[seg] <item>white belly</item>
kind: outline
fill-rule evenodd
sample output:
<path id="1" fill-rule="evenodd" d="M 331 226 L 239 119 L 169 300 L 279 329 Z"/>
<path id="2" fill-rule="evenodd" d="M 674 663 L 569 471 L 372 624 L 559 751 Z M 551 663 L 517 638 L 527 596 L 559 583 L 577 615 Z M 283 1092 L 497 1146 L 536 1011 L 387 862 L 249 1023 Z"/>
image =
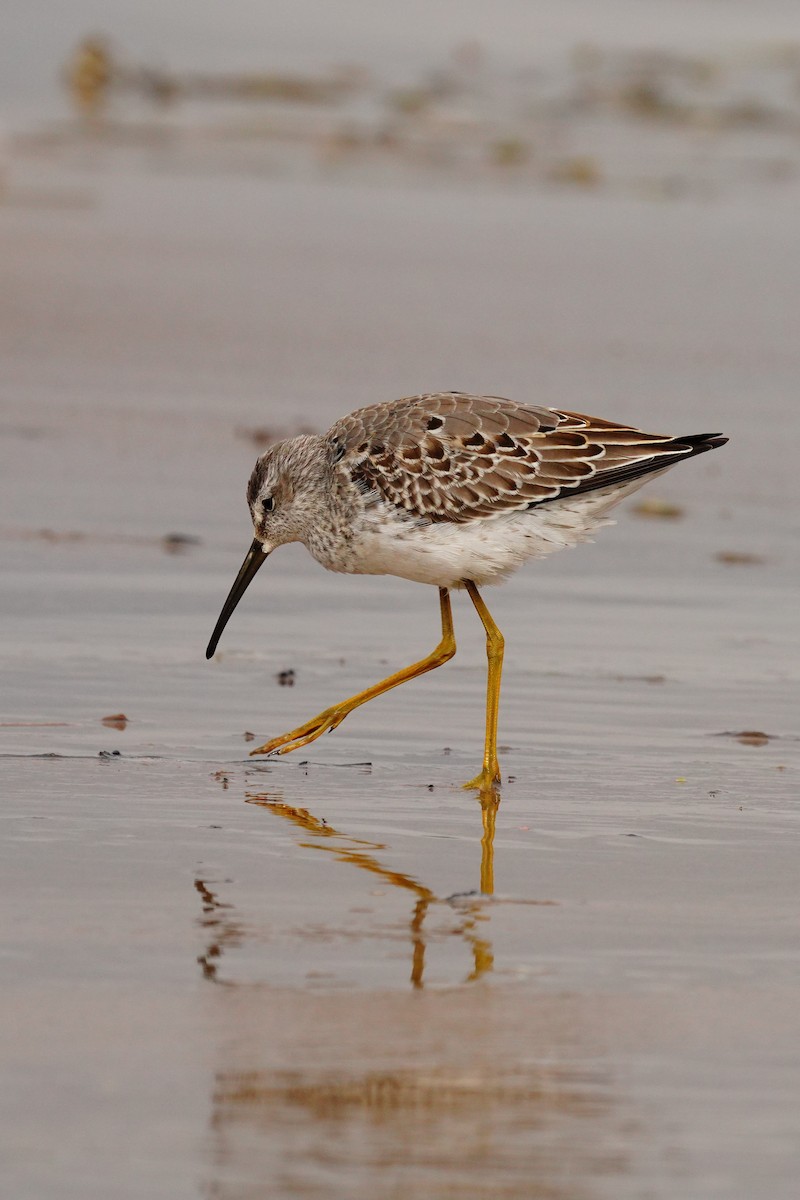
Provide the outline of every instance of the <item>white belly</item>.
<path id="1" fill-rule="evenodd" d="M 342 557 L 322 564 L 330 569 L 355 574 L 386 574 L 441 587 L 451 587 L 468 579 L 479 585 L 500 581 L 508 576 L 527 560 L 538 558 L 588 539 L 597 528 L 612 523 L 603 518 L 604 513 L 633 488 L 630 484 L 626 489 L 615 489 L 613 493 L 598 491 L 525 510 L 461 524 L 441 522 L 420 525 L 374 509 L 364 514 L 359 531 Z"/>

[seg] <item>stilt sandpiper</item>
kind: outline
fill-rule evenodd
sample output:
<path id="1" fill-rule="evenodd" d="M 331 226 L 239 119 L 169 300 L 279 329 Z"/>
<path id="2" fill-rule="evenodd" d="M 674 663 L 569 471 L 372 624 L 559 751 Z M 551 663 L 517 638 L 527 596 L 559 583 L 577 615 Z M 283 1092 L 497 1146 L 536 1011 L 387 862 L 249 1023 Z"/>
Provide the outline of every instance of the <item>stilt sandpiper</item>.
<path id="1" fill-rule="evenodd" d="M 357 706 L 448 661 L 456 651 L 449 592 L 465 588 L 486 630 L 488 665 L 485 744 L 482 770 L 465 786 L 491 792 L 501 783 L 497 752 L 497 723 L 504 640 L 477 589 L 504 578 L 525 562 L 587 539 L 622 498 L 678 462 L 722 445 L 728 440 L 717 433 L 678 437 L 645 433 L 630 426 L 567 411 L 524 405 L 500 398 L 440 392 L 367 407 L 338 420 L 325 435 L 302 435 L 272 446 L 258 459 L 246 489 L 255 537 L 223 607 L 207 649 L 210 658 L 235 607 L 267 556 L 281 544 L 300 541 L 327 570 L 355 574 L 388 574 L 438 587 L 442 629 L 441 642 L 428 656 L 251 751 L 253 755 L 280 754 L 299 749 L 340 724 Z"/>

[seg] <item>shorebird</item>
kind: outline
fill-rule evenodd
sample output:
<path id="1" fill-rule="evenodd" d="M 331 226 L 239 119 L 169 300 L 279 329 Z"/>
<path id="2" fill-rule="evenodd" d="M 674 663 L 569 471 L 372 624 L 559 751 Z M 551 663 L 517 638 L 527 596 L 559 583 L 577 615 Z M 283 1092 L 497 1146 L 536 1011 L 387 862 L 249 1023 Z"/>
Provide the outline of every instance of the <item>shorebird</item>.
<path id="1" fill-rule="evenodd" d="M 269 554 L 280 545 L 300 541 L 325 569 L 352 574 L 388 574 L 438 587 L 442 638 L 431 654 L 253 750 L 252 755 L 283 754 L 305 746 L 339 725 L 356 707 L 450 660 L 456 651 L 450 599 L 450 589 L 465 588 L 486 631 L 488 670 L 484 756 L 481 772 L 464 787 L 495 792 L 501 779 L 497 755 L 497 727 L 504 639 L 477 589 L 507 577 L 523 563 L 588 539 L 613 506 L 652 477 L 686 459 L 726 444 L 721 434 L 698 434 L 682 437 L 646 433 L 627 425 L 559 409 L 531 406 L 496 397 L 449 392 L 417 396 L 363 408 L 339 420 L 324 435 L 302 435 L 271 446 L 256 462 L 246 491 L 255 537 L 222 609 L 205 655 L 211 659 L 230 615 Z"/>

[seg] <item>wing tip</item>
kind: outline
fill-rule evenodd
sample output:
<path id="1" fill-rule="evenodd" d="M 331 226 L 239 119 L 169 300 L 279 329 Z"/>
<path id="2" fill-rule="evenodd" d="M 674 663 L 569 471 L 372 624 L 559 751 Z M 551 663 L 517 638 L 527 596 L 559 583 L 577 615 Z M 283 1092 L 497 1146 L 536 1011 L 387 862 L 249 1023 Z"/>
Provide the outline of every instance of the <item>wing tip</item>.
<path id="1" fill-rule="evenodd" d="M 706 433 L 686 436 L 674 439 L 676 443 L 680 443 L 687 444 L 691 449 L 692 455 L 701 453 L 718 448 L 726 444 L 730 439 L 720 432 L 716 433 Z"/>

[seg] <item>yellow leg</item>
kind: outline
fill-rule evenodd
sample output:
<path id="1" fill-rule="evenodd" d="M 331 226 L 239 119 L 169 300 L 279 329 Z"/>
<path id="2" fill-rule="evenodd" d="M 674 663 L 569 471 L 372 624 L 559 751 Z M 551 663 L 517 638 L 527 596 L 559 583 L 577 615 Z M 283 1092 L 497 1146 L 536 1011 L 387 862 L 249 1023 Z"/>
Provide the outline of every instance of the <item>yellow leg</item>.
<path id="1" fill-rule="evenodd" d="M 501 780 L 497 752 L 497 728 L 504 645 L 503 635 L 494 622 L 474 583 L 465 580 L 465 587 L 486 631 L 488 668 L 485 746 L 482 772 L 463 786 L 478 789 L 481 793 L 496 789 Z"/>
<path id="2" fill-rule="evenodd" d="M 442 629 L 442 637 L 440 643 L 432 653 L 420 661 L 393 674 L 384 680 L 340 703 L 330 707 L 291 732 L 278 737 L 251 751 L 251 755 L 274 754 L 284 754 L 303 747 L 313 741 L 325 732 L 335 729 L 354 709 L 393 688 L 440 666 L 453 657 L 456 649 L 449 592 L 446 588 L 439 588 Z"/>

